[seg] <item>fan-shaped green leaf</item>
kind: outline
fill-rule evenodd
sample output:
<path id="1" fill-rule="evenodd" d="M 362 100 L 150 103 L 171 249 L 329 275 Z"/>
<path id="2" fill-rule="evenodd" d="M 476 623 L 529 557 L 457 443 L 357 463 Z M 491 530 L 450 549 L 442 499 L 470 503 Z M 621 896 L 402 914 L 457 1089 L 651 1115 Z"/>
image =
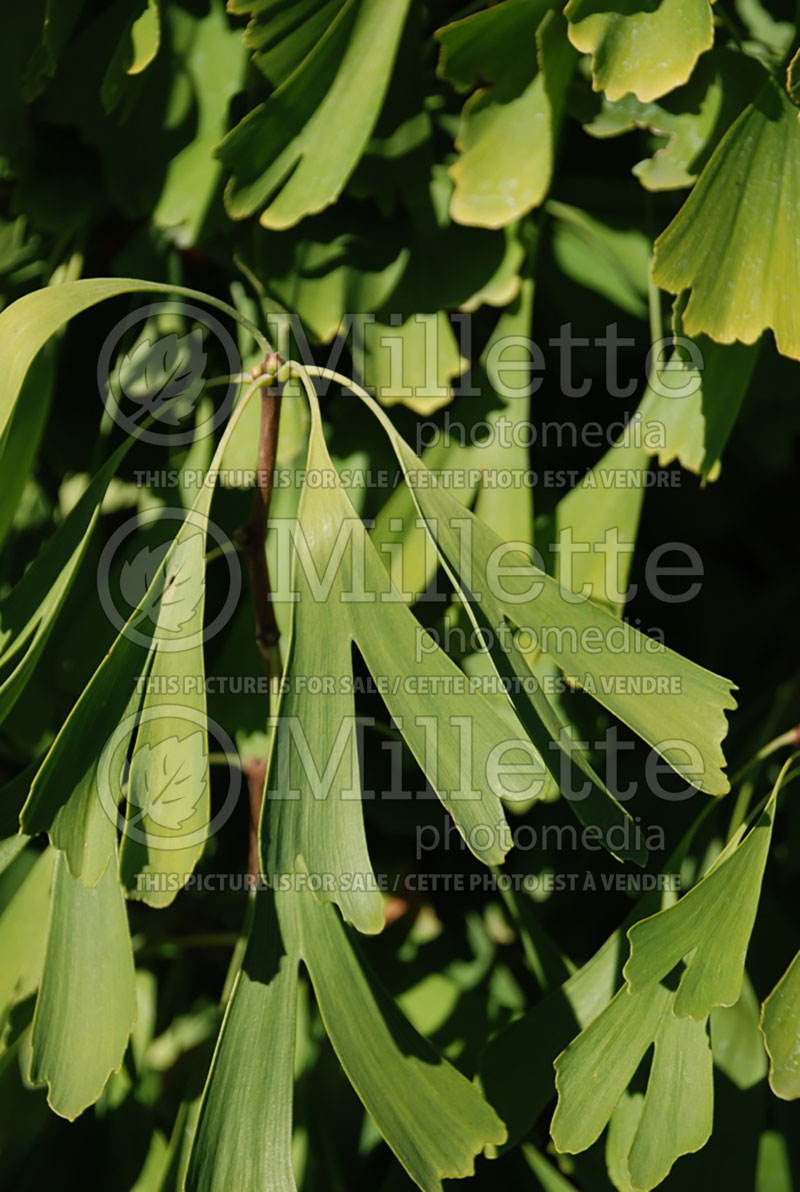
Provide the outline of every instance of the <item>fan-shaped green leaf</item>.
<path id="1" fill-rule="evenodd" d="M 656 241 L 653 276 L 659 286 L 674 293 L 692 289 L 682 320 L 688 336 L 703 333 L 724 344 L 739 340 L 750 345 L 768 328 L 773 330 L 779 352 L 800 360 L 800 316 L 796 305 L 785 298 L 800 287 L 800 248 L 796 235 L 800 195 L 800 130 L 796 110 L 783 90 L 768 79 L 755 100 L 740 115 L 716 149 L 678 215 Z"/>
<path id="2" fill-rule="evenodd" d="M 623 973 L 633 993 L 646 990 L 667 976 L 682 960 L 685 965 L 675 997 L 674 1014 L 703 1020 L 715 1006 L 732 1006 L 739 1000 L 743 979 L 745 958 L 757 909 L 765 864 L 771 839 L 777 795 L 786 772 L 784 767 L 761 814 L 743 840 L 733 839 L 709 871 L 678 903 L 634 925 L 628 932 L 631 951 Z"/>
<path id="3" fill-rule="evenodd" d="M 679 772 L 686 772 L 687 749 L 696 756 L 690 779 L 695 786 L 714 795 L 728 789 L 720 743 L 727 729 L 724 712 L 735 705 L 731 695 L 731 684 L 654 642 L 589 599 L 566 593 L 518 550 L 520 544 L 507 544 L 455 501 L 421 465 L 421 461 L 392 429 L 390 434 L 412 490 L 439 549 L 470 598 L 489 611 L 496 631 L 505 619 L 516 625 L 526 625 L 534 632 L 538 646 L 551 656 L 565 675 L 590 692 L 595 699 L 632 728 Z M 615 682 L 615 677 L 622 676 L 661 679 L 653 692 L 632 694 L 629 684 Z M 668 695 L 670 676 L 679 679 L 681 698 Z M 608 646 L 619 637 L 619 654 Z M 705 709 L 702 720 L 697 716 L 697 708 Z"/>
<path id="4" fill-rule="evenodd" d="M 704 1022 L 676 1018 L 672 1012 L 672 991 L 659 983 L 638 994 L 631 995 L 624 986 L 608 1006 L 555 1061 L 558 1103 L 550 1130 L 557 1149 L 575 1154 L 589 1147 L 599 1136 L 615 1110 L 651 1044 L 655 1047 L 645 1095 L 635 1131 L 628 1126 L 626 1142 L 630 1141 L 627 1162 L 631 1187 L 647 1192 L 661 1183 L 678 1157 L 704 1147 L 711 1133 L 713 1112 L 712 1058 Z"/>
<path id="5" fill-rule="evenodd" d="M 450 210 L 455 222 L 494 228 L 504 226 L 541 204 L 549 189 L 565 91 L 576 60 L 560 20 L 538 0 L 507 0 L 437 31 L 441 47 L 440 72 L 460 84 L 477 76 L 493 84 L 477 91 L 465 102 L 456 143 L 460 156 L 450 171 L 455 184 Z M 522 39 L 531 47 L 527 58 L 515 49 Z"/>
<path id="6" fill-rule="evenodd" d="M 593 88 L 604 92 L 613 101 L 631 91 L 643 101 L 656 99 L 687 81 L 700 55 L 711 47 L 713 40 L 713 19 L 709 0 L 661 0 L 653 5 L 637 0 L 616 0 L 613 7 L 590 0 L 570 0 L 563 11 L 569 22 L 569 36 L 573 45 L 583 53 L 592 53 Z"/>

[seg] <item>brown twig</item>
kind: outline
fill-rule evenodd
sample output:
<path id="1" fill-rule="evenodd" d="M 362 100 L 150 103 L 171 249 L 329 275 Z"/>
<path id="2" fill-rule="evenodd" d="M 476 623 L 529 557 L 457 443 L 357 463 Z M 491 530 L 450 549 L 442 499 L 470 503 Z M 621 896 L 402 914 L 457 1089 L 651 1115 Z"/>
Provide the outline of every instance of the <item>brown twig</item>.
<path id="1" fill-rule="evenodd" d="M 261 415 L 257 471 L 250 521 L 238 534 L 247 553 L 255 618 L 256 637 L 268 683 L 272 682 L 274 672 L 280 670 L 279 631 L 274 610 L 265 547 L 276 460 L 282 389 L 282 385 L 266 384 L 261 389 Z M 248 872 L 252 878 L 257 879 L 260 871 L 258 837 L 258 825 L 263 796 L 266 762 L 257 761 L 246 768 L 250 798 L 250 838 Z M 267 359 L 253 370 L 254 377 L 265 375 L 272 379 L 284 362 L 277 354 Z"/>

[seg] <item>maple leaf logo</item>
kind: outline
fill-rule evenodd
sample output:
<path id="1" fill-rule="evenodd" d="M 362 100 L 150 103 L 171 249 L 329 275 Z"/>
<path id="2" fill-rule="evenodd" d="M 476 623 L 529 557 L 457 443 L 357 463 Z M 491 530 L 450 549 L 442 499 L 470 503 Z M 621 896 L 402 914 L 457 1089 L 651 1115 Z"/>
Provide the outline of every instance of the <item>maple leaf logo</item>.
<path id="1" fill-rule="evenodd" d="M 142 616 L 170 631 L 178 632 L 190 621 L 202 598 L 204 581 L 202 569 L 202 542 L 195 536 L 174 545 L 167 563 L 164 583 L 150 590 L 172 544 L 166 543 L 158 547 L 143 547 L 133 559 L 124 563 L 120 575 L 120 593 L 132 609 L 139 608 Z M 199 574 L 196 564 L 200 560 Z"/>
<path id="2" fill-rule="evenodd" d="M 204 733 L 199 730 L 184 739 L 172 736 L 152 745 L 145 743 L 137 748 L 133 760 L 129 798 L 131 805 L 140 809 L 128 822 L 133 823 L 145 818 L 158 827 L 176 833 L 190 820 L 207 787 L 207 759 Z"/>
<path id="3" fill-rule="evenodd" d="M 173 332 L 156 340 L 144 339 L 122 359 L 119 370 L 119 382 L 121 390 L 138 408 L 131 418 L 136 422 L 148 415 L 153 415 L 162 423 L 178 427 L 181 414 L 185 415 L 187 406 L 192 409 L 203 388 L 207 354 L 203 345 L 203 333 L 201 328 L 195 328 L 182 337 Z"/>

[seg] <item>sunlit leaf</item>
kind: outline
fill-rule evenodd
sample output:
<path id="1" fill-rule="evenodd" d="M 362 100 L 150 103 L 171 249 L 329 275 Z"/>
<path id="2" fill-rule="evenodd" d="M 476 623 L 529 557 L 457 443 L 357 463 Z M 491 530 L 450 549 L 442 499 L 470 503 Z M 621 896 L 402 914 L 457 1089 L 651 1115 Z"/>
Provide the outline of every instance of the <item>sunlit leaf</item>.
<path id="1" fill-rule="evenodd" d="M 483 610 L 493 616 L 495 632 L 503 621 L 531 628 L 544 652 L 550 654 L 561 670 L 637 733 L 673 766 L 686 771 L 686 747 L 696 752 L 698 763 L 690 776 L 693 784 L 709 793 L 722 793 L 729 788 L 721 767 L 725 761 L 719 744 L 727 731 L 724 710 L 733 707 L 730 683 L 704 670 L 643 635 L 587 598 L 564 594 L 555 580 L 541 572 L 519 548 L 520 544 L 507 544 L 439 487 L 409 446 L 386 424 L 416 501 L 444 558 L 457 575 L 461 570 L 463 587 L 473 602 L 480 592 Z M 680 677 L 682 699 L 658 691 L 632 696 L 612 680 L 615 674 Z M 620 653 L 613 653 L 603 641 L 607 634 L 619 634 Z M 502 577 L 496 569 L 501 558 L 516 569 Z M 593 640 L 591 651 L 581 644 L 587 631 Z M 696 713 L 700 706 L 706 711 L 702 723 Z M 466 534 L 467 548 L 461 542 Z"/>
<path id="2" fill-rule="evenodd" d="M 720 343 L 754 343 L 766 328 L 772 329 L 779 352 L 800 360 L 800 317 L 794 304 L 785 300 L 800 284 L 800 250 L 795 233 L 800 192 L 800 128 L 794 107 L 783 90 L 768 79 L 755 100 L 740 115 L 716 149 L 678 215 L 656 241 L 653 277 L 659 286 L 674 293 L 692 289 L 682 320 L 688 337 L 703 333 Z"/>
<path id="3" fill-rule="evenodd" d="M 527 739 L 511 737 L 509 721 L 468 684 L 467 678 L 424 631 L 409 611 L 342 488 L 323 440 L 319 414 L 313 415 L 308 470 L 329 479 L 327 488 L 307 485 L 301 499 L 295 545 L 294 583 L 298 596 L 274 744 L 267 779 L 262 848 L 263 868 L 267 876 L 295 873 L 299 857 L 317 879 L 319 898 L 338 902 L 345 916 L 363 931 L 379 931 L 383 924 L 382 902 L 369 859 L 363 827 L 352 677 L 352 643 L 361 653 L 393 720 L 473 852 L 489 865 L 501 862 L 510 844 L 499 829 L 505 822 L 500 798 L 517 798 L 521 788 L 537 791 L 544 786 L 544 766 Z M 320 679 L 327 685 L 309 692 L 308 677 Z M 501 753 L 508 770 L 503 778 L 498 767 Z"/>
<path id="4" fill-rule="evenodd" d="M 507 0 L 503 3 L 478 12 L 438 31 L 441 48 L 440 73 L 460 85 L 477 78 L 491 83 L 475 92 L 465 103 L 455 147 L 461 155 L 450 171 L 456 185 L 451 202 L 451 217 L 458 223 L 500 228 L 541 204 L 549 188 L 564 94 L 576 60 L 565 35 L 563 24 L 540 0 Z M 516 47 L 521 40 L 531 46 L 527 56 L 520 54 Z"/>
<path id="5" fill-rule="evenodd" d="M 679 1156 L 703 1147 L 711 1134 L 713 1107 L 712 1058 L 704 1022 L 676 1018 L 672 1012 L 672 991 L 657 983 L 641 994 L 631 994 L 624 986 L 609 1005 L 555 1061 L 559 1100 L 550 1130 L 558 1150 L 575 1153 L 587 1149 L 601 1133 L 651 1045 L 655 1046 L 645 1096 L 627 1157 L 631 1186 L 644 1192 L 659 1185 Z"/>
<path id="6" fill-rule="evenodd" d="M 613 8 L 604 7 L 593 0 L 570 0 L 563 11 L 569 22 L 569 36 L 573 45 L 583 53 L 592 53 L 593 86 L 614 101 L 630 91 L 643 101 L 656 99 L 685 82 L 689 78 L 700 55 L 711 47 L 713 40 L 713 19 L 709 0 L 662 0 L 655 4 L 644 4 L 634 0 L 618 0 Z"/>
<path id="7" fill-rule="evenodd" d="M 715 1006 L 733 1006 L 740 998 L 744 973 L 744 962 L 756 914 L 765 864 L 771 839 L 777 795 L 787 769 L 783 769 L 761 814 L 743 839 L 733 839 L 709 871 L 678 903 L 634 925 L 628 933 L 631 951 L 623 973 L 633 993 L 646 990 L 667 976 L 681 961 L 685 964 L 675 996 L 674 1011 L 677 1016 L 703 1020 Z"/>
<path id="8" fill-rule="evenodd" d="M 613 103 L 604 95 L 599 112 L 584 128 L 591 135 L 600 138 L 614 137 L 634 129 L 645 129 L 667 141 L 650 156 L 637 163 L 632 170 L 646 190 L 659 191 L 691 186 L 696 179 L 716 144 L 763 82 L 763 73 L 753 58 L 726 48 L 716 48 L 702 56 L 687 83 L 659 100 L 643 102 L 630 92 Z"/>

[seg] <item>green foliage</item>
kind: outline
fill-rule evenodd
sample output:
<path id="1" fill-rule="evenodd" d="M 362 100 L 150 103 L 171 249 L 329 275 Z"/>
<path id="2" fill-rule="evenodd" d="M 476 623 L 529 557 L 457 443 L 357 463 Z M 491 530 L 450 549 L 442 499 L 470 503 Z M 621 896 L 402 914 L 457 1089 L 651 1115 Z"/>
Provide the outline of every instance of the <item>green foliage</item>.
<path id="1" fill-rule="evenodd" d="M 800 83 L 797 14 L 777 0 L 636 0 L 417 4 L 389 0 L 38 0 L 8 7 L 0 56 L 0 1183 L 20 1189 L 89 1183 L 134 1192 L 441 1190 L 451 1185 L 629 1192 L 717 1187 L 790 1190 L 800 1179 L 800 963 L 797 903 L 797 583 L 784 510 L 793 501 L 800 327 Z M 701 564 L 669 569 L 676 549 Z"/>

